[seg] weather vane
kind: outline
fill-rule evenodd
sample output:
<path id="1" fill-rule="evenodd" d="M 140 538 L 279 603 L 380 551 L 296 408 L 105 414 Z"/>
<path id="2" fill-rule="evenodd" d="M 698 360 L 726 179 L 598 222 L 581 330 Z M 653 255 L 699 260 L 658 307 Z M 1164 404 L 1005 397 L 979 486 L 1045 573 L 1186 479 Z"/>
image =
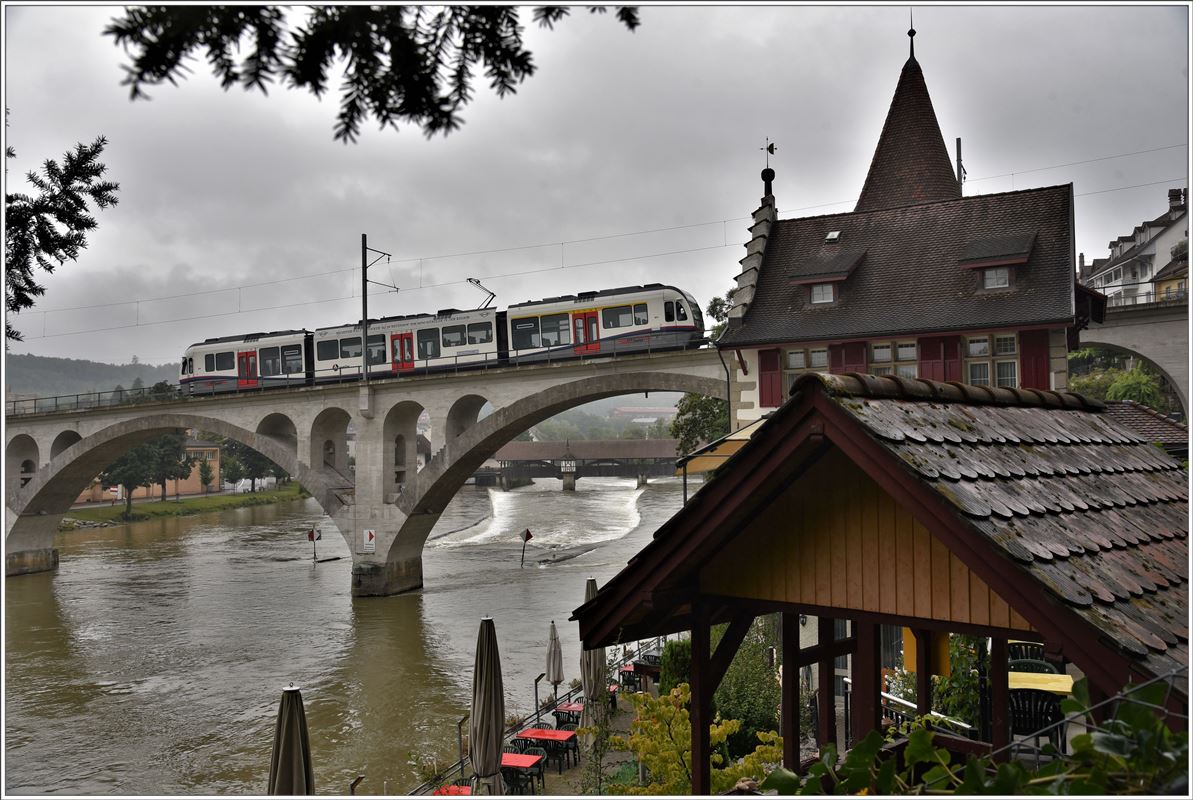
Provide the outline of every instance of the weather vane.
<path id="1" fill-rule="evenodd" d="M 766 165 L 769 169 L 769 155 L 775 154 L 777 148 L 776 143 L 770 141 L 768 136 L 764 147 L 759 149 L 766 151 Z"/>

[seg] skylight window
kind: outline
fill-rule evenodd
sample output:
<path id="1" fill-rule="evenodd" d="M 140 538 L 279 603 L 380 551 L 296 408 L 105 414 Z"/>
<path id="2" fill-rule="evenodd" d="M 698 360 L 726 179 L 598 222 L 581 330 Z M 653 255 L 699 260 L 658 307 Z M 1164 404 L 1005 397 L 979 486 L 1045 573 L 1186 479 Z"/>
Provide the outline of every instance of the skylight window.
<path id="1" fill-rule="evenodd" d="M 825 238 L 825 243 L 836 243 L 839 241 L 841 234 L 841 230 L 835 230 L 828 233 Z"/>

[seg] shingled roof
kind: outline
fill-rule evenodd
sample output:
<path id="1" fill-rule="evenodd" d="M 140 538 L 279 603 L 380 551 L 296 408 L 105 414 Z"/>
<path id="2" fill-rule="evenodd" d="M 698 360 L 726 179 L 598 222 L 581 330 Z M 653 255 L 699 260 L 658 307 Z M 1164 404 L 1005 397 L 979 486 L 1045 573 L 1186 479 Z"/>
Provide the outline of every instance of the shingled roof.
<path id="1" fill-rule="evenodd" d="M 912 55 L 904 65 L 855 211 L 865 211 L 958 198 L 961 194 L 919 63 Z"/>
<path id="2" fill-rule="evenodd" d="M 655 539 L 575 614 L 586 646 L 683 627 L 683 607 L 666 601 L 742 529 L 746 519 L 807 470 L 809 464 L 835 446 L 879 484 L 1046 638 L 1106 690 L 1118 690 L 1129 680 L 1161 675 L 1188 664 L 1188 477 L 1180 465 L 1104 412 L 1104 405 L 1073 393 L 984 387 L 884 376 L 807 374 L 796 380 L 790 397 L 697 495 L 655 534 Z"/>
<path id="3" fill-rule="evenodd" d="M 1188 452 L 1188 428 L 1184 424 L 1174 421 L 1145 405 L 1128 400 L 1106 402 L 1106 413 L 1119 424 L 1127 427 L 1139 434 L 1148 441 L 1161 444 L 1167 452 L 1175 457 L 1186 457 Z"/>
<path id="4" fill-rule="evenodd" d="M 1072 186 L 1066 185 L 970 197 L 898 208 L 782 220 L 774 224 L 767 241 L 754 298 L 740 324 L 731 323 L 718 343 L 723 346 L 870 337 L 1036 324 L 1073 324 L 1075 279 L 1072 263 Z M 842 284 L 835 303 L 812 305 L 807 287 L 795 284 L 798 279 L 815 273 L 818 264 L 832 264 L 839 254 L 864 252 L 865 256 Z M 964 262 L 990 250 L 1013 248 L 1026 259 L 1016 266 L 1011 288 L 983 291 L 980 270 L 967 269 Z M 825 243 L 826 232 L 840 230 L 838 243 Z"/>

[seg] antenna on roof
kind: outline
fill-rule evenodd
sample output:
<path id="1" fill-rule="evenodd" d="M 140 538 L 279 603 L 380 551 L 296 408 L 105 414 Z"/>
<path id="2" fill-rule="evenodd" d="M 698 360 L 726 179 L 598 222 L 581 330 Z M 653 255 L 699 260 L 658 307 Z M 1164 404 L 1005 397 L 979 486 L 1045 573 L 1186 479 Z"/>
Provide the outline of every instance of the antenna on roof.
<path id="1" fill-rule="evenodd" d="M 909 8 L 909 27 L 908 34 L 910 41 L 910 58 L 914 60 L 914 36 L 917 34 L 914 28 L 913 13 L 913 8 Z"/>
<path id="2" fill-rule="evenodd" d="M 761 172 L 761 177 L 764 183 L 764 197 L 768 197 L 772 195 L 772 182 L 775 176 L 774 170 L 769 167 L 769 156 L 776 153 L 777 145 L 767 137 L 765 146 L 759 149 L 766 151 L 766 168 Z"/>
<path id="3" fill-rule="evenodd" d="M 468 282 L 487 294 L 486 298 L 478 308 L 478 310 L 487 308 L 494 299 L 495 297 L 495 293 L 483 286 L 478 279 L 470 277 L 466 279 Z"/>

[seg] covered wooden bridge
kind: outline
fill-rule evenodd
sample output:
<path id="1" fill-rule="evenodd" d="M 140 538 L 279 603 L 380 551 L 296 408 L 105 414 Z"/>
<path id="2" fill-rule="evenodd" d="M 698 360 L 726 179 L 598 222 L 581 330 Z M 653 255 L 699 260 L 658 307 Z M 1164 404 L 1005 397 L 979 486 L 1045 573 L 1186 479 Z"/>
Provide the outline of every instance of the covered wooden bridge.
<path id="1" fill-rule="evenodd" d="M 915 630 L 919 710 L 927 712 L 930 638 L 953 631 L 991 638 L 992 745 L 1009 742 L 1007 639 L 1042 641 L 1050 657 L 1070 660 L 1089 678 L 1092 690 L 1107 697 L 1128 684 L 1188 667 L 1188 569 L 1186 472 L 1162 451 L 1102 413 L 1103 405 L 1071 393 L 972 386 L 885 376 L 809 374 L 796 381 L 789 398 L 622 570 L 574 615 L 585 647 L 603 646 L 685 630 L 691 630 L 693 793 L 706 795 L 710 790 L 709 731 L 711 697 L 755 615 L 782 612 L 783 648 L 782 726 L 785 765 L 798 770 L 798 665 L 819 664 L 821 742 L 829 737 L 834 657 L 852 655 L 852 725 L 857 738 L 880 724 L 879 625 L 896 625 Z M 799 614 L 819 617 L 817 644 L 800 648 Z M 1175 688 L 1171 701 L 1184 711 L 1188 695 L 1187 676 Z M 729 623 L 716 651 L 710 652 L 710 625 Z M 847 638 L 832 635 L 837 618 L 851 622 Z"/>

